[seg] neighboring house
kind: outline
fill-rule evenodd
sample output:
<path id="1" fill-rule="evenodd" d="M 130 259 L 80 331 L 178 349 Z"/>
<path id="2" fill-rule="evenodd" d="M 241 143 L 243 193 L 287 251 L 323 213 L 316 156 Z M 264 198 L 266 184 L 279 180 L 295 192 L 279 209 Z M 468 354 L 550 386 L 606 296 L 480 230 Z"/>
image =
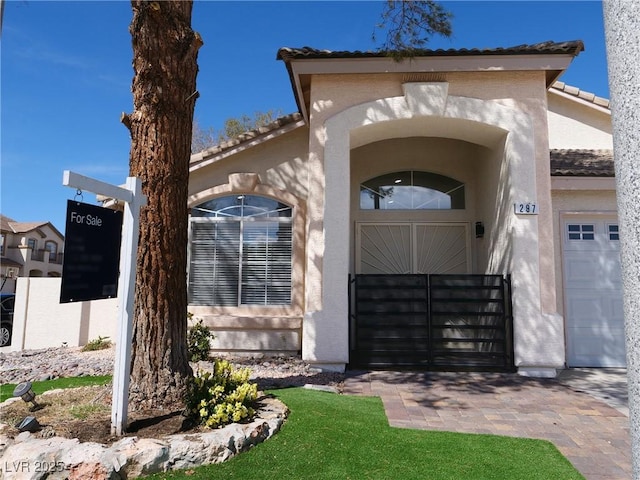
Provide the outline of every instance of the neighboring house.
<path id="1" fill-rule="evenodd" d="M 379 53 L 283 48 L 277 53 L 288 71 L 299 112 L 224 144 L 192 155 L 190 166 L 189 310 L 215 332 L 214 348 L 222 351 L 302 352 L 303 359 L 321 368 L 340 370 L 346 366 L 516 370 L 523 375 L 552 376 L 564 366 L 624 366 L 624 344 L 610 110 L 607 101 L 557 81 L 584 46 L 578 41 L 490 49 L 426 50 L 400 63 Z"/>
<path id="2" fill-rule="evenodd" d="M 20 277 L 60 277 L 62 273 L 62 264 L 64 241 L 64 236 L 49 222 L 19 222 L 0 214 L 0 253 L 2 293 L 15 293 L 15 278 Z"/>

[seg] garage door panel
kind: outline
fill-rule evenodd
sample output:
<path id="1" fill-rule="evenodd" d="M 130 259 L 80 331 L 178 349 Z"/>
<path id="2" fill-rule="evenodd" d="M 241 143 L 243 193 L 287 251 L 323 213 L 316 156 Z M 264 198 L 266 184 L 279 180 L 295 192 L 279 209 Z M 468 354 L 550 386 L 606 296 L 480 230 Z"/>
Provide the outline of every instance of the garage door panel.
<path id="1" fill-rule="evenodd" d="M 599 265 L 595 261 L 582 258 L 574 254 L 573 258 L 569 256 L 566 260 L 566 267 L 567 280 L 571 283 L 572 287 L 576 285 L 576 282 L 585 282 L 590 283 L 598 273 L 599 269 Z"/>
<path id="2" fill-rule="evenodd" d="M 573 320 L 572 325 L 580 326 L 586 323 L 592 324 L 596 321 L 601 320 L 606 321 L 606 307 L 600 299 L 582 296 L 582 290 L 579 295 L 575 294 L 569 299 L 567 307 L 567 313 Z"/>
<path id="3" fill-rule="evenodd" d="M 593 340 L 593 337 L 586 336 L 583 338 L 576 338 L 576 345 L 574 345 L 573 357 L 576 364 L 585 365 L 592 367 L 620 367 L 621 358 L 620 357 L 620 349 L 625 347 L 616 341 L 598 342 Z"/>
<path id="4" fill-rule="evenodd" d="M 597 216 L 590 218 L 584 217 L 566 219 L 564 223 L 563 258 L 563 269 L 565 293 L 565 315 L 567 343 L 567 365 L 574 367 L 622 367 L 626 365 L 625 350 L 624 321 L 622 307 L 622 287 L 617 228 L 615 218 Z"/>
<path id="5" fill-rule="evenodd" d="M 589 343 L 593 342 L 599 345 L 606 342 L 615 342 L 616 345 L 624 345 L 624 328 L 614 327 L 603 323 L 601 324 L 590 325 L 586 328 L 576 327 L 568 329 L 569 336 L 574 340 L 576 346 L 579 344 L 575 339 L 583 340 L 588 339 Z"/>
<path id="6" fill-rule="evenodd" d="M 615 318 L 618 318 L 621 324 L 624 325 L 624 321 L 623 302 L 622 295 L 620 295 L 611 299 L 611 306 L 612 312 Z"/>
<path id="7" fill-rule="evenodd" d="M 585 258 L 585 254 L 577 255 L 574 251 L 570 255 L 565 255 L 565 279 L 568 289 L 580 290 L 586 288 L 598 289 L 603 288 L 614 289 L 618 292 L 622 287 L 620 261 L 618 255 L 610 255 L 605 258 L 595 259 Z"/>
<path id="8" fill-rule="evenodd" d="M 603 276 L 602 281 L 606 280 L 606 285 L 610 285 L 611 287 L 617 289 L 620 293 L 622 290 L 622 274 L 620 257 L 619 253 L 615 256 L 615 260 L 608 264 L 607 267 L 603 269 Z"/>
<path id="9" fill-rule="evenodd" d="M 583 326 L 586 322 L 595 323 L 601 323 L 616 327 L 623 327 L 624 321 L 621 298 L 615 293 L 606 294 L 600 291 L 593 291 L 591 296 L 586 296 L 584 290 L 579 293 L 574 293 L 569 300 L 567 306 L 567 313 L 573 320 L 570 325 L 579 326 Z"/>

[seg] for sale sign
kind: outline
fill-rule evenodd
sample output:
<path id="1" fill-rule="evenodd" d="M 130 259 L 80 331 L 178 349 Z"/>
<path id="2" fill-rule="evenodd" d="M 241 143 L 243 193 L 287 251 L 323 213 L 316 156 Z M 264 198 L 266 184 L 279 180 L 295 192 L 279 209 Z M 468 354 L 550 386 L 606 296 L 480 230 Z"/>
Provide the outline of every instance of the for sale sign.
<path id="1" fill-rule="evenodd" d="M 65 303 L 116 297 L 118 281 L 123 212 L 70 200 L 67 204 L 67 210 L 65 234 L 65 245 L 60 302 Z"/>

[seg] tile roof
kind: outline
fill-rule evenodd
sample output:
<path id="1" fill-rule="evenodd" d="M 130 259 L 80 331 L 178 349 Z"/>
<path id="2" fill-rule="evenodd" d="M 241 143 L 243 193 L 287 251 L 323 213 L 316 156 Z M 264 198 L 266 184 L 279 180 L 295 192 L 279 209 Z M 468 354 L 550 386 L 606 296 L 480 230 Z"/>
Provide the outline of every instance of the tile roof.
<path id="1" fill-rule="evenodd" d="M 540 54 L 570 54 L 575 56 L 584 50 L 584 43 L 578 39 L 573 41 L 559 42 L 547 41 L 534 44 L 524 44 L 512 47 L 457 49 L 416 49 L 412 51 L 412 56 L 417 57 L 444 56 L 466 56 L 489 55 L 517 55 Z M 389 51 L 336 51 L 316 49 L 309 47 L 296 48 L 284 47 L 278 50 L 276 59 L 286 61 L 294 59 L 351 58 L 379 58 L 391 56 Z"/>
<path id="2" fill-rule="evenodd" d="M 254 140 L 258 140 L 284 127 L 293 126 L 298 122 L 302 121 L 302 114 L 295 112 L 278 118 L 266 125 L 243 133 L 236 137 L 220 144 L 208 148 L 200 152 L 195 152 L 191 155 L 190 164 L 197 163 L 205 159 L 219 154 L 232 149 L 244 143 Z"/>
<path id="3" fill-rule="evenodd" d="M 551 176 L 581 176 L 614 177 L 612 150 L 551 150 Z M 568 54 L 577 55 L 585 49 L 582 41 L 576 41 L 558 42 L 548 41 L 535 44 L 526 44 L 505 48 L 441 49 L 435 50 L 421 49 L 414 52 L 414 56 L 453 56 L 498 55 L 557 54 Z M 191 155 L 191 164 L 195 165 L 206 159 L 223 153 L 248 142 L 263 139 L 273 132 L 289 125 L 293 126 L 303 120 L 302 115 L 298 112 L 278 118 L 270 124 L 243 134 L 236 138 Z M 277 58 L 286 62 L 293 59 L 371 58 L 389 56 L 385 51 L 339 51 L 321 50 L 308 47 L 296 48 L 282 47 L 277 54 Z M 610 101 L 568 85 L 563 82 L 555 81 L 551 88 L 608 109 Z"/>
<path id="4" fill-rule="evenodd" d="M 557 81 L 550 87 L 557 90 L 581 99 L 607 109 L 610 109 L 610 101 L 605 98 L 599 97 L 592 93 L 584 91 L 576 87 L 565 84 L 564 82 Z"/>
<path id="5" fill-rule="evenodd" d="M 15 222 L 16 221 L 4 215 L 0 214 L 0 229 L 3 231 L 12 231 L 12 229 L 10 225 L 11 222 Z"/>
<path id="6" fill-rule="evenodd" d="M 27 233 L 35 230 L 41 227 L 48 226 L 52 228 L 59 236 L 63 238 L 63 235 L 49 222 L 44 221 L 36 222 L 18 222 L 4 215 L 0 214 L 0 230 L 10 232 L 17 234 L 23 233 Z"/>
<path id="7" fill-rule="evenodd" d="M 18 222 L 13 219 L 0 214 L 0 225 L 3 231 L 9 231 L 15 233 L 25 233 L 36 229 L 47 224 L 49 222 Z"/>
<path id="8" fill-rule="evenodd" d="M 614 177 L 614 162 L 612 150 L 562 150 L 554 149 L 550 151 L 551 165 L 551 176 L 610 177 Z"/>
<path id="9" fill-rule="evenodd" d="M 10 222 L 9 225 L 14 233 L 26 233 L 37 229 L 43 226 L 47 225 L 48 222 Z"/>

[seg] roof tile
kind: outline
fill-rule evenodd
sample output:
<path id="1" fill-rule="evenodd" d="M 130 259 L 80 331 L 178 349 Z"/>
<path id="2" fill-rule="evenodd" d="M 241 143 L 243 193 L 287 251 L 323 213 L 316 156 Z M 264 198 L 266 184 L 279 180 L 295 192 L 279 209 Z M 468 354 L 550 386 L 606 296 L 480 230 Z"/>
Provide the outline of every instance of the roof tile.
<path id="1" fill-rule="evenodd" d="M 610 100 L 600 97 L 599 97 L 592 93 L 581 90 L 579 88 L 568 85 L 565 82 L 555 81 L 551 87 L 552 88 L 563 92 L 569 95 L 571 95 L 599 106 L 608 109 L 610 108 Z"/>
<path id="2" fill-rule="evenodd" d="M 609 177 L 615 177 L 613 151 L 611 150 L 559 149 L 552 149 L 550 152 L 551 168 L 551 176 Z"/>
<path id="3" fill-rule="evenodd" d="M 302 116 L 298 111 L 278 118 L 266 125 L 243 133 L 234 138 L 208 148 L 200 152 L 192 153 L 190 161 L 191 164 L 197 163 L 207 158 L 214 156 L 248 141 L 270 133 L 278 129 L 297 122 L 301 120 Z"/>
<path id="4" fill-rule="evenodd" d="M 535 44 L 525 44 L 509 47 L 485 48 L 435 49 L 411 49 L 411 56 L 418 57 L 441 56 L 464 56 L 487 55 L 512 55 L 535 54 L 566 54 L 577 55 L 585 49 L 582 40 L 574 40 L 563 42 L 546 41 Z M 389 57 L 393 52 L 380 50 L 374 51 L 340 51 L 322 50 L 306 46 L 300 48 L 284 47 L 278 50 L 276 59 L 287 61 L 293 59 L 347 58 L 360 58 Z"/>

